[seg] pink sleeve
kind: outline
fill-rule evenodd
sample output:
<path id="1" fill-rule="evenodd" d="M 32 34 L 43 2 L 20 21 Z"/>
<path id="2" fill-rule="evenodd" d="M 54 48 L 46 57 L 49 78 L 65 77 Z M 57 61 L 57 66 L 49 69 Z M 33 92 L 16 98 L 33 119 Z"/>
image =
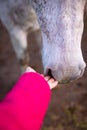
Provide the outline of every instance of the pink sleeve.
<path id="1" fill-rule="evenodd" d="M 0 103 L 0 130 L 40 130 L 45 114 L 50 100 L 51 92 L 49 87 L 47 83 L 42 76 L 41 76 L 37 73 L 29 72 L 31 73 L 26 73 L 21 76 L 19 80 L 10 92 L 6 95 L 5 99 L 1 102 Z"/>

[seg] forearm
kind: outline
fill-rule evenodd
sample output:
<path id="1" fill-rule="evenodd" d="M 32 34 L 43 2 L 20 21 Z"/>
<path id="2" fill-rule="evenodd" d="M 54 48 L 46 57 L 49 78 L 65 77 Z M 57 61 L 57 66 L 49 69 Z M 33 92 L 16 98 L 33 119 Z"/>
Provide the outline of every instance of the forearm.
<path id="1" fill-rule="evenodd" d="M 44 78 L 39 75 L 39 74 L 30 72 L 32 73 L 27 73 L 23 74 L 19 80 L 13 88 L 7 95 L 3 102 L 0 104 L 0 126 L 4 127 L 2 126 L 3 122 L 7 124 L 6 128 L 7 127 L 11 128 L 10 127 L 12 124 L 12 128 L 8 130 L 13 130 L 21 127 L 21 130 L 31 129 L 34 130 L 39 130 L 40 127 L 44 118 L 50 99 L 50 95 L 51 95 L 50 89 L 47 83 L 44 79 Z M 2 118 L 4 119 L 1 120 L 1 118 Z M 9 120 L 11 120 L 11 124 L 10 121 Z M 3 126 L 5 127 L 5 125 Z M 4 114 L 5 113 L 7 114 Z"/>

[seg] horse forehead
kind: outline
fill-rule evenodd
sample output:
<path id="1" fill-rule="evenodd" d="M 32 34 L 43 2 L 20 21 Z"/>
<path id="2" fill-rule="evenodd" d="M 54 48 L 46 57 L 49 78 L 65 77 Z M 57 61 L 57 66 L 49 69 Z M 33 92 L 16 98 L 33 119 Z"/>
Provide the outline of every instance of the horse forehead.
<path id="1" fill-rule="evenodd" d="M 62 20 L 68 16 L 70 17 L 68 17 L 69 19 L 72 14 L 72 20 L 77 17 L 77 18 L 81 18 L 80 17 L 83 11 L 84 4 L 82 4 L 83 2 L 83 0 L 76 0 L 78 1 L 74 0 L 49 0 L 51 1 L 47 0 L 33 0 L 36 1 L 36 4 L 34 4 L 34 7 L 38 16 L 39 20 L 39 21 L 42 27 L 42 24 L 46 26 L 47 26 L 48 23 L 50 26 L 50 22 L 52 26 L 52 23 L 58 23 L 58 21 L 60 22 L 59 20 L 61 19 Z"/>
<path id="2" fill-rule="evenodd" d="M 57 25 L 58 26 L 59 23 L 57 23 L 61 21 L 59 20 L 63 21 L 64 18 L 66 23 L 67 22 L 69 23 L 70 20 L 75 21 L 74 19 L 76 18 L 78 19 L 82 19 L 82 16 L 81 15 L 83 11 L 84 0 L 33 0 L 36 1 L 36 5 L 35 7 L 37 14 L 38 15 L 40 24 L 42 29 L 45 29 L 48 25 L 48 29 L 49 28 L 51 29 L 53 25 L 55 26 L 54 29 Z M 47 30 L 46 32 L 48 33 Z M 67 17 L 68 16 L 70 17 Z"/>
<path id="3" fill-rule="evenodd" d="M 33 3 L 35 4 L 33 4 L 37 12 L 41 12 L 40 13 L 44 11 L 45 13 L 45 11 L 48 12 L 50 11 L 51 14 L 54 10 L 59 10 L 63 8 L 66 9 L 68 6 L 68 8 L 73 7 L 73 8 L 75 11 L 78 7 L 78 9 L 84 5 L 85 5 L 86 1 L 87 0 L 33 0 Z"/>

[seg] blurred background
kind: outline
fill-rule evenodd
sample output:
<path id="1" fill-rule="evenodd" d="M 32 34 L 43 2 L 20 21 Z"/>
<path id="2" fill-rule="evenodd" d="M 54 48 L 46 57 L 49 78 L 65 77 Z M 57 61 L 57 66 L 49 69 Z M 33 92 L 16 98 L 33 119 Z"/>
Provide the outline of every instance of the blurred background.
<path id="1" fill-rule="evenodd" d="M 87 67 L 83 76 L 83 77 L 78 80 L 68 84 L 64 85 L 59 85 L 59 87 L 53 90 L 52 91 L 52 96 L 49 108 L 46 115 L 43 125 L 42 130 L 87 130 Z M 19 62 L 16 56 L 11 43 L 8 33 L 0 21 L 0 100 L 4 98 L 5 94 L 9 91 L 18 79 L 21 73 L 20 68 Z M 41 73 L 43 72 L 42 62 L 41 58 L 40 49 L 39 45 L 40 39 L 38 39 L 40 35 L 40 32 L 38 31 L 33 33 L 28 36 L 28 47 L 30 58 L 29 65 L 33 67 L 37 71 Z M 85 15 L 84 21 L 85 23 L 83 36 L 82 41 L 82 47 L 84 59 L 87 64 L 87 16 Z"/>

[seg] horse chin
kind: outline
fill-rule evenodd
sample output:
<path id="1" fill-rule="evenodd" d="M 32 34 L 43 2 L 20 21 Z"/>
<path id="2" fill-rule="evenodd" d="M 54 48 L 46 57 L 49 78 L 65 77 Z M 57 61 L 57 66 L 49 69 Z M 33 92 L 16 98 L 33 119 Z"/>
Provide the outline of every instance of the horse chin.
<path id="1" fill-rule="evenodd" d="M 66 84 L 72 82 L 72 81 L 67 78 L 64 79 L 59 81 L 59 84 Z"/>
<path id="2" fill-rule="evenodd" d="M 72 82 L 72 80 L 70 78 L 66 77 L 62 77 L 62 75 L 58 76 L 53 72 L 51 74 L 54 79 L 58 81 L 59 84 L 66 84 Z"/>

